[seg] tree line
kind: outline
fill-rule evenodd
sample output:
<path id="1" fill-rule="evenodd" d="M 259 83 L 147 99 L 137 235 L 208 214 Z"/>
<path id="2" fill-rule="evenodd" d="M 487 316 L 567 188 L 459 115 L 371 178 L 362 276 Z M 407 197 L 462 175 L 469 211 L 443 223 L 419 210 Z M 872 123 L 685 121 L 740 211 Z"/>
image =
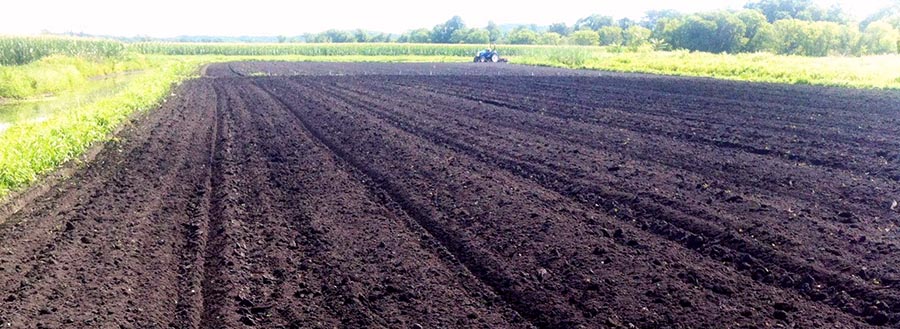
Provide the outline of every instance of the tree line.
<path id="1" fill-rule="evenodd" d="M 900 4 L 886 8 L 859 22 L 853 21 L 840 7 L 822 8 L 810 0 L 757 0 L 749 3 L 742 9 L 687 14 L 669 10 L 649 11 L 639 22 L 626 18 L 616 20 L 609 16 L 595 14 L 580 19 L 570 26 L 565 23 L 557 23 L 544 27 L 525 25 L 512 28 L 502 28 L 491 21 L 486 27 L 468 27 L 460 17 L 456 16 L 431 28 L 422 28 L 409 31 L 398 36 L 361 30 L 329 30 L 321 33 L 304 35 L 294 39 L 280 37 L 278 41 L 319 42 L 367 42 L 501 44 L 574 45 L 597 45 L 630 48 L 650 48 L 660 50 L 683 49 L 716 53 L 769 52 L 780 54 L 812 56 L 890 54 L 900 52 Z"/>

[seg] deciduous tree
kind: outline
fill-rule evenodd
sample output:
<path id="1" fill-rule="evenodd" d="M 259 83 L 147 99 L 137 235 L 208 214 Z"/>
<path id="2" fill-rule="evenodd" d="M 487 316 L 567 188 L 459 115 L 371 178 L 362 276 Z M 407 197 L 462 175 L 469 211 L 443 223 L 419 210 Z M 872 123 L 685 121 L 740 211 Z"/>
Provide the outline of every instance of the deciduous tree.
<path id="1" fill-rule="evenodd" d="M 637 25 L 633 25 L 623 31 L 623 37 L 624 45 L 628 47 L 635 48 L 642 46 L 647 43 L 652 33 L 652 31 L 646 28 Z"/>
<path id="2" fill-rule="evenodd" d="M 612 17 L 597 14 L 593 14 L 593 15 L 579 19 L 575 24 L 574 29 L 577 30 L 582 30 L 586 29 L 596 31 L 605 26 L 609 26 L 614 25 L 614 21 Z"/>
<path id="3" fill-rule="evenodd" d="M 548 28 L 548 32 L 554 32 L 562 36 L 566 36 L 570 34 L 570 30 L 565 23 L 552 23 Z"/>
<path id="4" fill-rule="evenodd" d="M 523 27 L 520 27 L 509 33 L 507 37 L 507 41 L 511 44 L 536 44 L 538 39 L 537 33 L 527 28 Z"/>
<path id="5" fill-rule="evenodd" d="M 465 29 L 465 24 L 460 16 L 454 16 L 449 20 L 442 24 L 437 25 L 433 28 L 431 36 L 431 41 L 437 43 L 450 43 L 453 36 L 454 32 L 461 29 Z"/>
<path id="6" fill-rule="evenodd" d="M 583 45 L 587 46 L 599 44 L 599 36 L 596 31 L 588 30 L 580 30 L 572 33 L 569 38 L 570 42 L 575 45 Z"/>
<path id="7" fill-rule="evenodd" d="M 599 44 L 606 46 L 616 46 L 624 44 L 623 29 L 618 26 L 606 26 L 601 28 L 598 32 L 599 36 Z"/>
<path id="8" fill-rule="evenodd" d="M 559 45 L 562 39 L 562 35 L 556 32 L 551 32 L 550 31 L 540 34 L 538 40 L 538 44 L 547 45 Z"/>

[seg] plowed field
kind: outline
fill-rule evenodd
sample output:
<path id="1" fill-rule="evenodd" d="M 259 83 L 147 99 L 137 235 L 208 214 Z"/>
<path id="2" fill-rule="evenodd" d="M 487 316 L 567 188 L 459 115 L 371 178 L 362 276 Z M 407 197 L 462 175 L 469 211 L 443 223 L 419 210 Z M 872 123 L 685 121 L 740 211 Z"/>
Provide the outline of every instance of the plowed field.
<path id="1" fill-rule="evenodd" d="M 604 328 L 819 327 L 851 328 L 900 326 L 900 93 L 563 70 L 494 64 L 334 64 L 253 62 L 210 65 L 204 76 L 179 86 L 166 103 L 119 134 L 88 165 L 6 218 L 0 231 L 0 320 L 4 326 L 62 328 L 215 328 L 248 326 L 275 328 L 387 327 L 392 328 Z"/>

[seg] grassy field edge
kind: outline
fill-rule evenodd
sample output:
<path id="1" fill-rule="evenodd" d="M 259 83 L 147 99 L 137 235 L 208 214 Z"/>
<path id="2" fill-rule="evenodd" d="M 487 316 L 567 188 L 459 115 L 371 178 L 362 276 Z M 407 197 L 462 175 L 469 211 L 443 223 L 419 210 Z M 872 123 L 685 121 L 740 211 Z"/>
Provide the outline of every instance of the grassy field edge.
<path id="1" fill-rule="evenodd" d="M 123 90 L 109 97 L 55 114 L 42 121 L 24 123 L 11 127 L 0 135 L 0 198 L 3 198 L 12 191 L 24 188 L 31 184 L 68 161 L 78 157 L 93 144 L 112 138 L 111 133 L 124 121 L 133 114 L 154 108 L 170 93 L 172 86 L 197 74 L 199 62 L 171 60 L 160 60 L 152 67 L 147 68 L 130 82 Z"/>
<path id="2" fill-rule="evenodd" d="M 577 69 L 586 69 L 628 73 L 640 73 L 675 76 L 701 77 L 737 81 L 806 85 L 870 89 L 900 89 L 900 56 L 892 55 L 857 57 L 809 57 L 774 55 L 766 53 L 729 55 L 680 51 L 668 52 L 599 53 L 587 58 L 520 56 L 510 61 L 521 64 Z"/>

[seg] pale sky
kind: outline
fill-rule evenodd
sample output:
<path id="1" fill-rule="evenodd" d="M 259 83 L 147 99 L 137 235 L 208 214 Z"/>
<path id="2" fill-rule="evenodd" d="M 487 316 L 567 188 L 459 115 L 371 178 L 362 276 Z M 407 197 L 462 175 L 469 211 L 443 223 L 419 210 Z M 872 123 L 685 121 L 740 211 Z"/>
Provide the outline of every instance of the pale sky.
<path id="1" fill-rule="evenodd" d="M 171 0 L 138 1 L 82 0 L 13 0 L 0 4 L 0 34 L 36 34 L 43 30 L 54 32 L 81 32 L 98 35 L 171 37 L 182 35 L 256 36 L 297 35 L 307 32 L 320 32 L 329 28 L 344 29 L 361 28 L 374 31 L 401 33 L 414 28 L 431 27 L 456 15 L 460 15 L 468 26 L 485 26 L 490 19 L 499 24 L 531 24 L 546 25 L 556 22 L 564 22 L 571 25 L 579 18 L 595 13 L 621 18 L 626 17 L 640 19 L 645 11 L 652 9 L 674 9 L 684 12 L 691 12 L 743 7 L 747 0 L 703 0 L 683 1 L 661 0 L 536 0 L 526 1 L 472 0 L 446 0 L 435 2 L 419 0 L 384 0 L 362 1 L 331 0 L 295 1 L 256 0 L 251 1 Z M 899 0 L 815 0 L 826 5 L 838 3 L 855 17 L 862 18 Z"/>

